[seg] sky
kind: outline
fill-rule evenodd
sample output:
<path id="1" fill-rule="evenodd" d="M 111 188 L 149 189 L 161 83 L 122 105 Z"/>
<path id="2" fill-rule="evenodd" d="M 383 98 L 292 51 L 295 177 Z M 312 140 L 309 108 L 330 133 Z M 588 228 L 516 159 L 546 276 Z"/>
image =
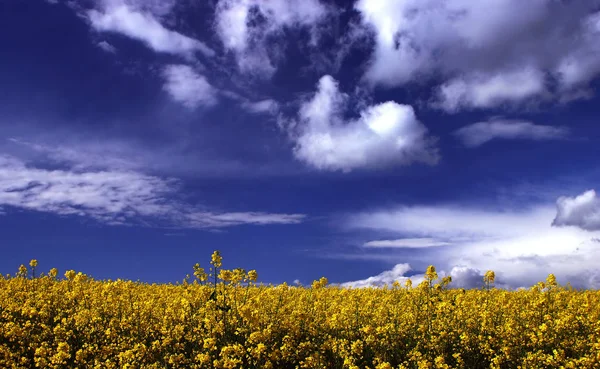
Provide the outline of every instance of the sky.
<path id="1" fill-rule="evenodd" d="M 37 258 L 39 271 L 76 269 L 99 279 L 128 279 L 162 283 L 181 281 L 196 262 L 208 268 L 212 250 L 221 250 L 226 268 L 257 269 L 261 283 L 309 283 L 325 275 L 331 283 L 360 287 L 421 280 L 428 265 L 435 265 L 440 276 L 451 275 L 454 287 L 481 287 L 484 271 L 495 270 L 498 288 L 529 287 L 554 272 L 559 283 L 582 288 L 600 288 L 600 144 L 600 1 L 514 0 L 335 0 L 0 0 L 0 273 L 15 273 L 19 265 Z"/>

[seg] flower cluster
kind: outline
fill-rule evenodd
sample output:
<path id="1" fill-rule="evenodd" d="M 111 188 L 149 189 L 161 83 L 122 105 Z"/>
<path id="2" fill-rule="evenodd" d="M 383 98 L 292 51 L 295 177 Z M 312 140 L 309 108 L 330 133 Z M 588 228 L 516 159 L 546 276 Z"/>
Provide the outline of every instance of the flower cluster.
<path id="1" fill-rule="evenodd" d="M 56 269 L 34 276 L 37 261 L 21 267 L 16 275 L 0 277 L 0 368 L 7 368 L 303 368 L 364 368 L 377 369 L 412 368 L 600 368 L 600 292 L 560 287 L 553 275 L 527 290 L 509 291 L 493 288 L 494 273 L 485 273 L 484 288 L 471 290 L 451 289 L 451 278 L 439 280 L 434 267 L 427 268 L 426 282 L 414 288 L 410 283 L 379 288 L 350 289 L 328 284 L 326 277 L 316 281 L 310 287 L 254 284 L 258 277 L 256 271 L 222 269 L 222 256 L 216 252 L 211 259 L 211 267 L 206 271 L 196 263 L 193 276 L 177 284 L 150 284 L 120 280 L 96 280 L 82 273 L 67 271 L 61 279 Z"/>

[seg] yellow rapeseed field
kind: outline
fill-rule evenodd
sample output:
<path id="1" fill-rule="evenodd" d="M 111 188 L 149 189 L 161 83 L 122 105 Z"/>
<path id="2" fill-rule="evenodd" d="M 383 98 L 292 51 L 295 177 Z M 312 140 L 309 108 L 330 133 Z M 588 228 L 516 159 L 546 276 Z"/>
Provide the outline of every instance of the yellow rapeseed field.
<path id="1" fill-rule="evenodd" d="M 179 284 L 150 284 L 119 280 L 99 281 L 69 270 L 60 278 L 57 269 L 36 276 L 37 261 L 21 267 L 16 275 L 0 277 L 0 368 L 313 368 L 600 368 L 600 291 L 581 291 L 559 286 L 552 275 L 529 290 L 509 291 L 493 288 L 495 274 L 490 271 L 484 277 L 485 288 L 474 290 L 452 289 L 450 277 L 439 280 L 434 267 L 428 267 L 425 281 L 418 286 L 395 284 L 389 287 L 356 289 L 328 286 L 324 277 L 310 287 L 258 285 L 256 271 L 223 270 L 221 255 L 215 251 L 208 271 L 195 264 L 192 275 Z"/>

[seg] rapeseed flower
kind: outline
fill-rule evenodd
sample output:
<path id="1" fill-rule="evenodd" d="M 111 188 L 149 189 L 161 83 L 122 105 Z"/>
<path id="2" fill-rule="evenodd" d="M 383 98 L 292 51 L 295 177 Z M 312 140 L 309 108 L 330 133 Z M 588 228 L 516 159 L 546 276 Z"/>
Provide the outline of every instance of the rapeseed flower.
<path id="1" fill-rule="evenodd" d="M 212 255 L 211 256 L 211 264 L 216 268 L 221 268 L 222 264 L 222 257 L 219 251 L 214 251 Z"/>
<path id="2" fill-rule="evenodd" d="M 256 270 L 250 270 L 248 273 L 248 280 L 254 282 L 256 282 L 258 278 L 258 274 Z"/>
<path id="3" fill-rule="evenodd" d="M 254 283 L 258 277 L 256 271 L 222 270 L 222 259 L 218 253 L 211 260 L 216 276 L 223 277 L 214 284 L 150 284 L 120 280 L 97 281 L 87 275 L 70 270 L 65 273 L 66 280 L 57 280 L 58 270 L 51 269 L 47 278 L 0 278 L 0 368 L 165 368 L 232 368 L 412 368 L 600 368 L 600 328 L 600 291 L 562 288 L 552 276 L 532 289 L 520 291 L 452 289 L 448 275 L 431 288 L 438 275 L 433 266 L 426 271 L 426 279 L 418 289 L 383 288 L 354 289 L 337 287 L 323 288 L 329 283 L 325 277 L 315 280 L 312 288 L 240 284 L 240 277 Z M 193 275 L 200 280 L 207 274 L 196 263 Z M 491 271 L 485 274 L 484 283 L 494 284 L 495 276 Z M 19 274 L 27 276 L 27 267 L 21 266 Z"/>

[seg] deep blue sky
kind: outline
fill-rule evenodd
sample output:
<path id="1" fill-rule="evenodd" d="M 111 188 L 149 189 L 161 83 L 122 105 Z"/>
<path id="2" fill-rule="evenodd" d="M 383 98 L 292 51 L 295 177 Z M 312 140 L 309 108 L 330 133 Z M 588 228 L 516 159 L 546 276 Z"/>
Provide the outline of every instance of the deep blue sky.
<path id="1" fill-rule="evenodd" d="M 77 269 L 98 278 L 123 278 L 165 282 L 181 280 L 196 261 L 206 266 L 214 249 L 222 250 L 226 266 L 258 270 L 262 282 L 309 282 L 325 275 L 333 282 L 359 285 L 388 283 L 411 276 L 416 280 L 428 264 L 435 264 L 442 274 L 452 274 L 455 285 L 476 286 L 484 270 L 495 269 L 502 287 L 527 286 L 554 271 L 561 283 L 597 288 L 600 284 L 599 267 L 592 262 L 600 253 L 600 203 L 594 191 L 600 179 L 599 156 L 600 2 L 501 1 L 486 5 L 465 0 L 340 1 L 240 0 L 189 1 L 92 0 L 84 1 L 0 0 L 0 221 L 1 273 L 13 273 L 19 265 L 37 257 L 40 269 Z"/>

